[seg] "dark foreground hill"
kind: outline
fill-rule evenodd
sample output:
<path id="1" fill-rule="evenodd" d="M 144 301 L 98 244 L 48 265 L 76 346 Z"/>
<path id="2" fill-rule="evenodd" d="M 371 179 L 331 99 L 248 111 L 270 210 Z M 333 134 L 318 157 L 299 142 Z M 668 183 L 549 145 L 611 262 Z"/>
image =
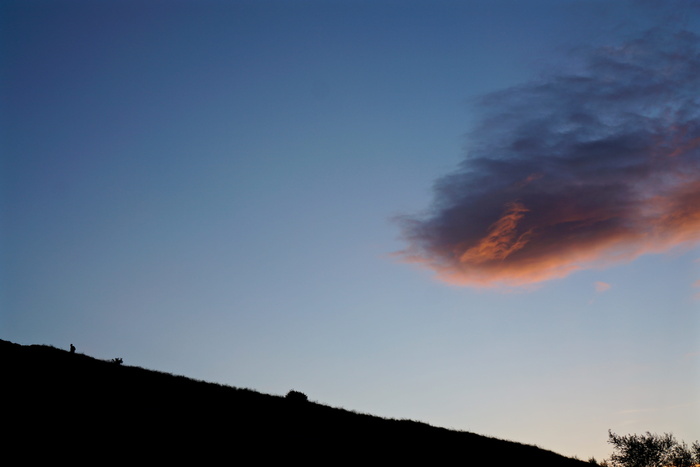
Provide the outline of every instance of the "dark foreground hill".
<path id="1" fill-rule="evenodd" d="M 281 462 L 298 462 L 308 465 L 344 465 L 349 462 L 365 465 L 417 463 L 430 465 L 501 466 L 517 465 L 579 467 L 589 464 L 532 446 L 432 426 L 415 421 L 386 419 L 313 403 L 264 394 L 254 391 L 198 381 L 183 377 L 119 364 L 46 346 L 24 346 L 0 340 L 4 412 L 3 421 L 3 453 L 6 459 L 17 459 L 13 465 L 28 465 L 65 460 L 80 464 L 102 465 L 108 462 L 125 461 L 132 465 L 173 463 L 264 465 Z"/>

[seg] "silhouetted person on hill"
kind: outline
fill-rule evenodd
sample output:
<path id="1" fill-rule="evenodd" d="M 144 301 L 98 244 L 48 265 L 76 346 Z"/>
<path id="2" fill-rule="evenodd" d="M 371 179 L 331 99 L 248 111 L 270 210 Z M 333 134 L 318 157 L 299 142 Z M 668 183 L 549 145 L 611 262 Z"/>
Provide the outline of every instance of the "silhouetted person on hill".
<path id="1" fill-rule="evenodd" d="M 70 347 L 70 353 L 73 354 L 74 354 L 76 349 L 74 345 L 71 342 Z"/>

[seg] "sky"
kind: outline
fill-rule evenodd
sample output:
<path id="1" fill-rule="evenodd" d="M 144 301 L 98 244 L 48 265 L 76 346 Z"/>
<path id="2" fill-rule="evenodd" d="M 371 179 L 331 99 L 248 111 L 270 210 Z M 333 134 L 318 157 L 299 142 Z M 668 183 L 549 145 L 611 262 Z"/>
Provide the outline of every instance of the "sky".
<path id="1" fill-rule="evenodd" d="M 0 6 L 0 338 L 23 344 L 47 344 L 133 365 L 277 395 L 296 389 L 319 403 L 537 445 L 571 457 L 604 459 L 611 454 L 607 433 L 670 432 L 689 443 L 700 438 L 700 4 L 694 1 L 504 0 L 358 0 L 156 1 L 4 0 Z"/>

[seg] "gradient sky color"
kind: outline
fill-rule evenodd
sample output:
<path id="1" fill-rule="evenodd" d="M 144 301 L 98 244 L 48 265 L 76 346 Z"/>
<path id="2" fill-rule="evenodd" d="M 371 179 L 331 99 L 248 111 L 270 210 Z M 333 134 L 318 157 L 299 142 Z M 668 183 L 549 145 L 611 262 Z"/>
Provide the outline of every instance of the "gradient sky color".
<path id="1" fill-rule="evenodd" d="M 623 85 L 635 74 L 601 65 L 599 52 L 638 43 L 649 56 L 676 46 L 680 31 L 700 33 L 698 2 L 562 0 L 497 1 L 271 1 L 114 1 L 6 0 L 0 6 L 0 338 L 24 344 L 49 344 L 103 358 L 122 357 L 124 363 L 281 395 L 294 388 L 321 403 L 389 417 L 406 418 L 532 444 L 582 459 L 608 457 L 607 433 L 671 432 L 687 442 L 700 439 L 700 252 L 695 239 L 697 206 L 684 203 L 690 233 L 668 250 L 664 244 L 557 274 L 529 276 L 504 289 L 483 280 L 441 280 L 439 267 L 455 255 L 467 262 L 484 250 L 503 263 L 534 244 L 530 232 L 550 232 L 541 246 L 560 240 L 548 219 L 519 230 L 544 192 L 533 189 L 555 173 L 590 182 L 574 164 L 535 164 L 530 145 L 516 145 L 525 130 L 551 143 L 552 118 L 585 102 L 589 118 L 604 106 L 605 117 L 631 125 L 630 108 L 639 109 L 636 97 L 621 106 L 590 89 L 553 87 L 580 72 Z M 664 135 L 665 155 L 679 161 L 675 171 L 656 172 L 675 190 L 677 173 L 684 173 L 686 199 L 697 200 L 700 127 L 693 79 L 686 79 L 669 102 L 692 108 L 672 131 L 648 132 L 647 137 Z M 627 207 L 608 211 L 610 199 L 641 205 L 626 189 L 656 186 L 638 177 L 621 192 L 611 165 L 601 164 L 610 197 L 572 197 L 610 218 L 639 221 Z M 477 169 L 467 158 L 497 141 L 512 143 L 514 167 Z M 514 182 L 525 191 L 516 199 L 501 198 L 496 185 Z M 444 219 L 477 219 L 469 236 Z M 696 42 L 690 41 L 679 64 L 698 63 Z M 603 148 L 613 160 L 630 139 Z M 565 253 L 579 253 L 576 242 L 567 237 Z M 406 262 L 411 240 L 420 260 Z M 681 191 L 648 191 L 645 200 Z M 501 241 L 500 251 L 487 245 L 489 235 Z M 546 82 L 553 91 L 532 99 Z M 658 106 L 634 114 L 650 117 Z M 485 193 L 480 202 L 473 195 L 476 186 Z M 571 187 L 557 178 L 556 189 Z"/>

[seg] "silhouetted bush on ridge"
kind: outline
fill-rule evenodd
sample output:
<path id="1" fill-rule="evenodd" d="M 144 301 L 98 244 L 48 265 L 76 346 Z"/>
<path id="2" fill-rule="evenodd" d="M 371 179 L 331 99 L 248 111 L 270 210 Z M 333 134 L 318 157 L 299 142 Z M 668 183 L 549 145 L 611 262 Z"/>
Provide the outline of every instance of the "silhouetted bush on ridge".
<path id="1" fill-rule="evenodd" d="M 642 435 L 633 434 L 627 435 L 618 435 L 609 430 L 609 443 L 613 445 L 614 452 L 604 465 L 611 467 L 692 467 L 700 464 L 700 442 L 696 441 L 692 443 L 690 447 L 683 441 L 679 442 L 670 432 L 659 435 L 648 432 Z"/>
<path id="2" fill-rule="evenodd" d="M 285 398 L 290 401 L 296 403 L 303 403 L 308 402 L 308 397 L 303 393 L 295 390 L 291 390 L 286 394 Z"/>

